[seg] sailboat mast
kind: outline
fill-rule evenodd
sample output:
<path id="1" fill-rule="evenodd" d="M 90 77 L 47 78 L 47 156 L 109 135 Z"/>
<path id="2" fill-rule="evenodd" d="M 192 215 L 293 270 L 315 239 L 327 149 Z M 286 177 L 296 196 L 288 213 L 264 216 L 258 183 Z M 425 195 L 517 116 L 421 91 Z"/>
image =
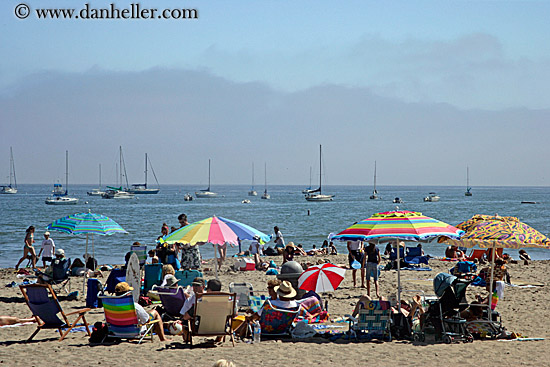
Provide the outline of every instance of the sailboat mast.
<path id="1" fill-rule="evenodd" d="M 15 170 L 15 166 L 14 162 L 13 155 L 12 147 L 10 145 L 10 182 L 9 184 L 11 188 L 12 178 L 12 173 L 13 171 L 14 187 L 17 188 L 16 175 Z"/>
<path id="2" fill-rule="evenodd" d="M 254 188 L 254 162 L 252 162 L 252 185 L 251 189 L 253 192 Z"/>
<path id="3" fill-rule="evenodd" d="M 264 166 L 264 173 L 265 187 L 264 194 L 267 194 L 267 165 L 265 161 Z"/>
<path id="4" fill-rule="evenodd" d="M 467 187 L 466 187 L 468 191 L 469 187 L 469 167 L 467 167 Z"/>
<path id="5" fill-rule="evenodd" d="M 101 189 L 101 164 L 99 164 L 99 189 Z"/>
<path id="6" fill-rule="evenodd" d="M 319 194 L 322 194 L 322 162 L 322 145 L 320 145 L 320 179 Z"/>
<path id="7" fill-rule="evenodd" d="M 119 146 L 119 173 L 120 187 L 122 187 L 122 148 L 123 147 Z"/>
<path id="8" fill-rule="evenodd" d="M 208 183 L 208 187 L 207 191 L 208 191 L 212 190 L 210 189 L 211 183 L 211 159 L 209 159 L 209 168 Z"/>
<path id="9" fill-rule="evenodd" d="M 145 153 L 145 188 L 147 188 L 147 153 Z"/>
<path id="10" fill-rule="evenodd" d="M 376 162 L 375 160 L 374 176 L 374 190 L 375 194 L 377 192 L 376 187 L 376 172 L 377 174 L 376 169 Z"/>
<path id="11" fill-rule="evenodd" d="M 66 150 L 66 181 L 65 190 L 65 194 L 68 194 L 68 150 Z"/>

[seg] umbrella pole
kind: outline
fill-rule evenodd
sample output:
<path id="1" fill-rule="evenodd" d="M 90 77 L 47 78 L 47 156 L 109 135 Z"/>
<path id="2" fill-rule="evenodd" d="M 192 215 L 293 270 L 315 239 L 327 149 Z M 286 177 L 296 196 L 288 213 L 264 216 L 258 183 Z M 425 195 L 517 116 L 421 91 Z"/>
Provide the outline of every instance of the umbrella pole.
<path id="1" fill-rule="evenodd" d="M 82 288 L 82 293 L 83 295 L 85 291 L 85 287 L 87 276 L 87 271 L 85 276 L 84 276 Z M 86 233 L 86 247 L 85 254 L 88 254 L 88 233 Z"/>
<path id="2" fill-rule="evenodd" d="M 488 300 L 488 321 L 492 320 L 492 305 L 493 285 L 494 268 L 495 256 L 496 248 L 496 244 L 493 240 L 493 243 L 491 260 L 490 279 L 489 277 L 490 282 Z"/>
<path id="3" fill-rule="evenodd" d="M 213 244 L 214 253 L 215 261 L 214 265 L 215 269 L 215 276 L 217 280 L 219 280 L 218 273 L 218 260 L 217 256 L 218 246 L 217 244 Z"/>
<path id="4" fill-rule="evenodd" d="M 400 249 L 399 242 L 400 241 L 396 240 L 396 244 L 397 248 L 396 247 L 397 253 L 397 272 L 398 280 L 398 284 L 397 303 L 398 301 L 397 308 L 399 313 L 401 313 L 401 291 L 400 272 Z"/>

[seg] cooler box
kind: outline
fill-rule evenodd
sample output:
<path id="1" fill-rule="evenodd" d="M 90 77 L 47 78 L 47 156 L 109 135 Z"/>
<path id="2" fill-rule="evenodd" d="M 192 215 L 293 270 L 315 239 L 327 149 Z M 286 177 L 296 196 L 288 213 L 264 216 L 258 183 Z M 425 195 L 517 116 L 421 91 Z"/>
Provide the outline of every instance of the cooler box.
<path id="1" fill-rule="evenodd" d="M 248 271 L 255 270 L 255 263 L 252 259 L 244 258 L 239 258 L 235 263 L 235 267 L 240 270 L 243 271 Z"/>

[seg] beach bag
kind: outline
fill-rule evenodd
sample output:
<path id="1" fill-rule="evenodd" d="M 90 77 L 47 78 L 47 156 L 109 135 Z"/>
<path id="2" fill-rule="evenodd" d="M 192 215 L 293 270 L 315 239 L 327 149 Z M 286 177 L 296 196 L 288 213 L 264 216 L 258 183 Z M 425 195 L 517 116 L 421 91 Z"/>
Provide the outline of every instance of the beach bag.
<path id="1" fill-rule="evenodd" d="M 113 340 L 114 339 L 108 336 L 109 332 L 108 327 L 105 323 L 100 322 L 96 322 L 93 327 L 91 335 L 88 341 L 92 344 L 99 344 L 107 342 L 112 342 Z"/>
<path id="2" fill-rule="evenodd" d="M 138 300 L 138 304 L 144 307 L 152 304 L 152 302 L 150 298 L 146 296 L 142 296 L 140 295 Z"/>
<path id="3" fill-rule="evenodd" d="M 405 314 L 400 313 L 396 313 L 392 315 L 391 333 L 391 337 L 399 340 L 404 339 L 410 339 L 412 333 L 410 324 L 408 318 L 403 315 Z"/>

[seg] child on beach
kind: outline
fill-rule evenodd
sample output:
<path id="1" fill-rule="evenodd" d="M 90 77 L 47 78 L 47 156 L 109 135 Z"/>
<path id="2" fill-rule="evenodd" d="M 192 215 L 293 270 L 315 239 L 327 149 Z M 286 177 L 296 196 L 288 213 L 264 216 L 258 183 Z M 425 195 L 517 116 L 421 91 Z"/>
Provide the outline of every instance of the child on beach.
<path id="1" fill-rule="evenodd" d="M 43 267 L 46 267 L 46 262 L 51 263 L 53 260 L 53 256 L 55 249 L 55 245 L 53 239 L 50 238 L 50 231 L 49 233 L 48 231 L 44 233 L 44 239 L 42 243 L 41 248 L 38 255 L 39 258 L 42 253 L 42 257 Z"/>

